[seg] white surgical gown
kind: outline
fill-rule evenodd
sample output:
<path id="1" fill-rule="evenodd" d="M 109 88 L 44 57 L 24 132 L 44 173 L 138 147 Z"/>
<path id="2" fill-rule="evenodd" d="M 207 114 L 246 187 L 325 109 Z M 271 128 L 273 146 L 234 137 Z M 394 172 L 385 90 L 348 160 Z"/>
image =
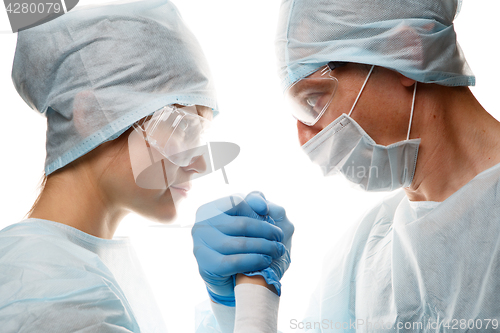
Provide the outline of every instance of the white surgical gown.
<path id="1" fill-rule="evenodd" d="M 290 328 L 295 331 L 318 332 L 500 332 L 500 223 L 500 164 L 481 173 L 443 202 L 410 202 L 402 190 L 389 197 L 365 215 L 343 244 L 339 244 L 326 256 L 321 282 L 313 296 L 305 320 L 291 322 Z"/>
<path id="2" fill-rule="evenodd" d="M 50 221 L 37 219 L 29 219 L 7 227 L 0 232 L 0 329 L 1 333 L 78 332 L 120 333 L 125 332 L 166 332 L 165 326 L 131 244 L 127 238 L 109 240 L 98 238 L 66 225 Z"/>

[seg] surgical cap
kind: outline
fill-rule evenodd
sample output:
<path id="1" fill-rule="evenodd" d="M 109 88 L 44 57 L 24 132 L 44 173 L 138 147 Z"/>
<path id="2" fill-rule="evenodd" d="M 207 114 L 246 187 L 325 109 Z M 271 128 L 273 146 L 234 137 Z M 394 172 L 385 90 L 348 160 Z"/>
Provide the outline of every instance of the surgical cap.
<path id="1" fill-rule="evenodd" d="M 475 84 L 475 78 L 456 39 L 453 22 L 460 9 L 461 0 L 282 0 L 276 44 L 280 77 L 284 89 L 331 61 L 349 62 L 380 66 L 397 71 L 407 77 L 423 83 L 435 83 L 448 86 L 466 86 Z"/>
<path id="2" fill-rule="evenodd" d="M 147 1 L 124 1 L 95 6 L 78 7 L 64 15 L 47 23 L 19 32 L 12 74 L 14 85 L 21 96 L 30 107 L 47 116 L 47 134 L 45 171 L 47 175 L 75 160 L 105 142 L 116 138 L 128 129 L 135 122 L 168 104 L 197 105 L 207 106 L 217 112 L 217 104 L 209 68 L 197 40 L 185 25 L 175 6 L 169 0 L 151 0 Z"/>

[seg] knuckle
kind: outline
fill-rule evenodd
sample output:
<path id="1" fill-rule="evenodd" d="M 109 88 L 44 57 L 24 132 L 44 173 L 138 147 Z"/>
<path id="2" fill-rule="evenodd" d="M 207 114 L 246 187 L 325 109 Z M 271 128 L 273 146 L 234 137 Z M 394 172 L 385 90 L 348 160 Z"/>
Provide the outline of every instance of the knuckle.
<path id="1" fill-rule="evenodd" d="M 222 245 L 224 249 L 224 253 L 227 253 L 246 252 L 249 246 L 248 241 L 249 240 L 233 237 L 229 239 Z"/>
<path id="2" fill-rule="evenodd" d="M 238 194 L 233 194 L 229 196 L 231 198 L 237 202 L 240 203 L 245 200 L 241 194 L 237 193 Z"/>
<path id="3" fill-rule="evenodd" d="M 199 249 L 199 246 L 194 246 L 193 249 L 193 254 L 197 260 L 198 262 L 198 258 L 197 254 Z M 199 262 L 198 263 L 199 265 Z"/>
<path id="4" fill-rule="evenodd" d="M 197 208 L 196 212 L 196 216 L 198 216 L 202 214 L 207 209 L 208 205 L 210 205 L 213 203 L 207 203 L 205 204 L 204 204 Z"/>
<path id="5" fill-rule="evenodd" d="M 194 237 L 198 230 L 199 226 L 200 225 L 195 224 L 191 229 L 191 236 Z"/>
<path id="6" fill-rule="evenodd" d="M 195 239 L 203 239 L 208 231 L 209 228 L 213 228 L 212 227 L 206 224 L 202 223 L 198 223 L 193 226 L 191 230 L 191 234 L 194 240 Z"/>
<path id="7" fill-rule="evenodd" d="M 279 252 L 278 247 L 278 243 L 273 241 L 264 241 L 259 244 L 259 246 L 260 252 L 263 254 L 267 254 L 273 257 L 275 257 L 278 253 Z"/>
<path id="8" fill-rule="evenodd" d="M 273 252 L 274 258 L 278 258 L 281 257 L 281 245 L 280 247 L 279 243 L 276 243 L 275 247 L 274 248 L 274 254 Z"/>
<path id="9" fill-rule="evenodd" d="M 246 235 L 249 227 L 248 222 L 245 218 L 239 217 L 237 217 L 233 223 L 233 227 L 238 231 L 238 234 L 245 235 Z"/>
<path id="10" fill-rule="evenodd" d="M 238 271 L 240 266 L 241 267 L 245 264 L 241 257 L 239 256 L 227 256 L 223 258 L 219 267 L 220 268 L 218 273 L 221 275 L 228 275 L 228 272 L 234 271 Z"/>
<path id="11" fill-rule="evenodd" d="M 276 236 L 276 241 L 277 241 L 281 242 L 285 236 L 285 235 L 284 231 L 279 228 L 278 229 Z"/>
<path id="12" fill-rule="evenodd" d="M 281 206 L 277 206 L 276 208 L 276 212 L 277 216 L 285 218 L 286 216 L 286 210 Z"/>
<path id="13" fill-rule="evenodd" d="M 265 197 L 263 193 L 264 192 L 258 191 L 253 191 L 248 194 L 250 195 L 257 195 L 263 197 L 265 200 Z"/>

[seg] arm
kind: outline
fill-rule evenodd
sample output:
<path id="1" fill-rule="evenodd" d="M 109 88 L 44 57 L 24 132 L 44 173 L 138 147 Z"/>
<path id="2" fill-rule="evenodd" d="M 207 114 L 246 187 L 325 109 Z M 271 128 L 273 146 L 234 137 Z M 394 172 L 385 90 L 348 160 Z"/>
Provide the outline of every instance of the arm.
<path id="1" fill-rule="evenodd" d="M 236 286 L 234 290 L 236 302 L 236 307 L 231 307 L 216 303 L 212 299 L 210 303 L 214 317 L 218 327 L 217 333 L 244 333 L 248 332 L 255 333 L 273 333 L 277 332 L 277 319 L 279 304 L 279 298 L 276 293 L 274 286 L 267 284 L 262 276 L 253 276 L 249 277 L 242 274 L 237 274 L 236 281 Z M 196 333 L 207 333 L 215 332 L 206 328 L 211 325 L 207 323 L 198 329 Z"/>
<path id="2" fill-rule="evenodd" d="M 236 278 L 236 285 L 243 284 L 252 284 L 261 286 L 266 288 L 271 291 L 277 295 L 278 294 L 274 286 L 272 285 L 268 285 L 263 277 L 258 275 L 256 276 L 247 276 L 243 274 L 239 273 Z"/>
<path id="3" fill-rule="evenodd" d="M 279 298 L 273 285 L 268 285 L 262 276 L 253 276 L 249 277 L 238 273 L 236 280 L 235 294 L 236 302 L 236 311 L 235 318 L 234 333 L 277 333 L 277 324 L 279 304 Z"/>
<path id="4" fill-rule="evenodd" d="M 268 268 L 274 260 L 279 258 L 287 251 L 281 241 L 285 235 L 280 227 L 267 222 L 264 217 L 256 213 L 242 197 L 233 196 L 214 201 L 199 208 L 196 215 L 197 221 L 193 227 L 192 232 L 194 247 L 193 252 L 198 263 L 200 274 L 204 280 L 211 299 L 217 303 L 234 307 L 235 303 L 234 293 L 235 279 L 236 274 L 242 272 L 257 272 Z"/>
<path id="5" fill-rule="evenodd" d="M 266 200 L 260 192 L 252 192 L 245 199 L 233 196 L 231 201 L 224 198 L 203 206 L 197 211 L 197 222 L 193 228 L 194 252 L 200 269 L 200 273 L 206 283 L 212 302 L 212 309 L 222 332 L 235 332 L 239 333 L 250 332 L 277 333 L 277 317 L 281 285 L 279 281 L 289 266 L 291 241 L 294 227 L 287 218 L 284 209 Z M 255 260 L 264 256 L 271 259 L 261 268 L 250 268 L 251 265 L 257 265 Z M 233 207 L 224 208 L 223 202 L 231 202 Z M 269 246 L 273 242 L 277 247 Z M 232 295 L 233 303 L 229 302 Z"/>

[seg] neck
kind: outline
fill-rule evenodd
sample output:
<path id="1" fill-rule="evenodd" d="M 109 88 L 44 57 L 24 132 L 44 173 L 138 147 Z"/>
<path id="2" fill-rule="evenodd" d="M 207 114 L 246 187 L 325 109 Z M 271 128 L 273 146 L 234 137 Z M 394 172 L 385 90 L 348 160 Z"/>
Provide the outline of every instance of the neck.
<path id="1" fill-rule="evenodd" d="M 405 189 L 408 198 L 413 201 L 443 201 L 474 178 L 475 176 L 500 162 L 500 123 L 484 110 L 474 97 L 468 88 L 451 88 L 434 85 L 428 85 L 420 84 L 417 96 L 417 101 L 412 129 L 411 138 L 421 138 L 419 152 L 414 179 L 409 188 Z"/>
<path id="2" fill-rule="evenodd" d="M 49 220 L 68 225 L 94 236 L 107 239 L 111 239 L 122 218 L 127 214 L 126 210 L 122 209 L 108 200 L 105 195 L 100 189 L 95 178 L 91 177 L 80 169 L 76 168 L 69 168 L 63 172 L 55 174 L 49 177 L 37 203 L 29 217 Z"/>

